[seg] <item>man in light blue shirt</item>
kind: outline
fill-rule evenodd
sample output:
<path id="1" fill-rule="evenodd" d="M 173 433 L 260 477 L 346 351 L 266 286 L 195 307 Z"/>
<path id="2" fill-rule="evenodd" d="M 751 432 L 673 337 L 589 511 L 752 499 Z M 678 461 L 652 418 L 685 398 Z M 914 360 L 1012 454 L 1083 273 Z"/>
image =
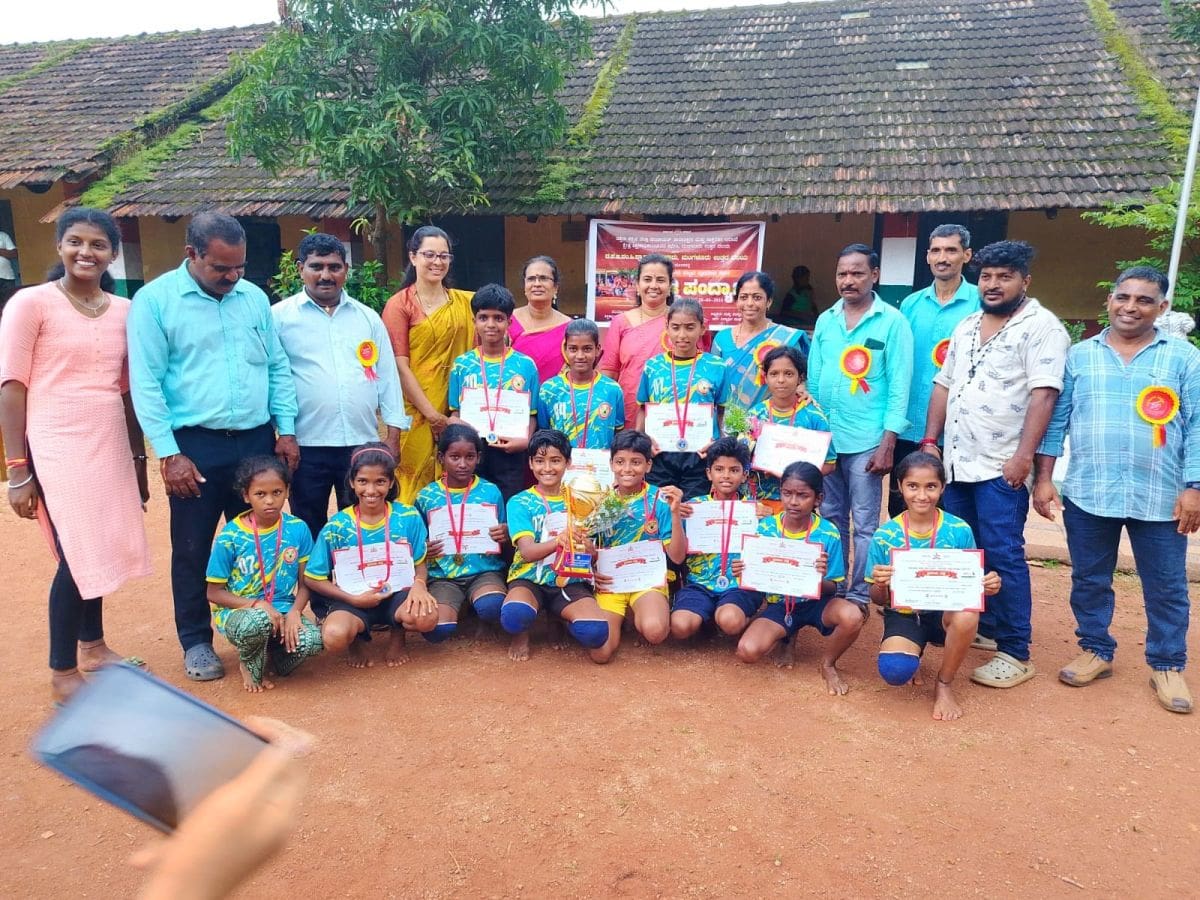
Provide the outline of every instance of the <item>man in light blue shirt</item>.
<path id="1" fill-rule="evenodd" d="M 854 571 L 838 590 L 867 610 L 869 586 L 863 578 L 872 535 L 879 523 L 883 476 L 892 469 L 896 438 L 909 427 L 907 413 L 912 375 L 913 335 L 905 318 L 873 292 L 879 277 L 879 256 L 865 244 L 851 244 L 839 254 L 835 278 L 841 299 L 818 317 L 808 361 L 808 390 L 828 416 L 838 458 L 835 471 L 825 479 L 822 514 L 838 526 L 844 548 L 848 547 L 853 523 Z"/>
<path id="2" fill-rule="evenodd" d="M 233 483 L 240 462 L 252 456 L 276 454 L 294 470 L 300 459 L 295 437 L 296 397 L 287 358 L 279 342 L 265 293 L 242 278 L 246 257 L 245 232 L 235 218 L 207 211 L 193 218 L 187 229 L 186 261 L 144 286 L 135 296 L 127 323 L 131 394 L 138 419 L 159 460 L 171 512 L 172 584 L 177 632 L 185 654 L 185 671 L 192 680 L 220 679 L 225 671 L 214 650 L 205 576 L 213 536 L 222 513 L 228 521 L 249 507 Z"/>
<path id="3" fill-rule="evenodd" d="M 1144 265 L 1120 273 L 1108 298 L 1109 328 L 1071 348 L 1067 358 L 1063 389 L 1036 458 L 1035 509 L 1050 520 L 1061 505 L 1072 563 L 1071 603 L 1082 653 L 1061 670 L 1058 678 L 1068 685 L 1083 686 L 1111 675 L 1117 643 L 1109 632 L 1115 608 L 1113 577 L 1122 529 L 1128 533 L 1142 587 L 1147 623 L 1145 658 L 1152 671 L 1151 685 L 1160 704 L 1172 712 L 1190 713 L 1193 701 L 1182 673 L 1186 663 L 1189 602 L 1186 568 L 1187 535 L 1200 530 L 1200 349 L 1164 331 L 1156 322 L 1168 309 L 1166 276 Z M 1051 478 L 1055 458 L 1061 455 L 1068 434 L 1071 451 L 1061 504 Z"/>
<path id="4" fill-rule="evenodd" d="M 343 291 L 349 271 L 342 242 L 330 234 L 315 233 L 303 237 L 296 254 L 304 289 L 273 307 L 272 314 L 291 367 L 298 403 L 296 432 L 302 459 L 293 477 L 289 497 L 292 513 L 307 523 L 315 539 L 326 522 L 331 488 L 336 494 L 339 509 L 354 504 L 355 497 L 347 482 L 351 452 L 358 445 L 379 440 L 377 412 L 387 429 L 385 442 L 398 459 L 400 431 L 409 427 L 393 351 L 380 315 Z"/>
<path id="5" fill-rule="evenodd" d="M 910 325 L 914 343 L 913 376 L 907 415 L 910 424 L 896 442 L 894 457 L 896 466 L 907 455 L 917 450 L 925 431 L 926 419 L 934 378 L 941 368 L 955 327 L 966 317 L 981 308 L 977 287 L 964 278 L 963 269 L 972 257 L 970 231 L 961 225 L 944 223 L 931 232 L 926 258 L 934 278 L 930 285 L 907 296 L 900 305 L 900 311 Z M 889 515 L 895 517 L 905 509 L 893 471 L 888 506 Z"/>

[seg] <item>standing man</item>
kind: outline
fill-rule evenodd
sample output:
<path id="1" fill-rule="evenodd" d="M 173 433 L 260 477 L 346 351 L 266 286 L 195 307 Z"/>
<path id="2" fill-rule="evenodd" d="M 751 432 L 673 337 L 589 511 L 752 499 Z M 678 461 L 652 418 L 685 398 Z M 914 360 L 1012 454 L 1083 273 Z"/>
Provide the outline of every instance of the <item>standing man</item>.
<path id="1" fill-rule="evenodd" d="M 881 299 L 872 289 L 879 279 L 879 256 L 865 244 L 850 244 L 838 256 L 835 279 L 840 299 L 817 319 L 808 364 L 809 391 L 828 415 L 837 457 L 835 472 L 825 478 L 825 496 L 821 512 L 838 526 L 843 547 L 848 548 L 853 527 L 853 569 L 850 579 L 838 585 L 846 598 L 860 604 L 865 616 L 869 602 L 869 586 L 864 579 L 866 561 L 872 536 L 878 525 L 882 499 L 882 478 L 892 470 L 896 439 L 909 425 L 906 415 L 912 376 L 913 335 L 901 313 Z"/>
<path id="2" fill-rule="evenodd" d="M 0 313 L 17 288 L 17 278 L 14 263 L 18 255 L 15 244 L 11 236 L 4 231 L 0 231 Z"/>
<path id="3" fill-rule="evenodd" d="M 976 683 L 999 688 L 1013 687 L 1033 677 L 1036 671 L 1028 656 L 1031 637 L 1031 586 L 1023 547 L 1034 455 L 1044 435 L 1060 391 L 1070 338 L 1058 317 L 1027 295 L 1034 248 L 1021 241 L 1002 241 L 984 247 L 976 254 L 982 310 L 964 319 L 953 332 L 945 363 L 935 378 L 922 448 L 936 453 L 944 431 L 944 458 L 949 483 L 944 495 L 945 509 L 970 523 L 977 544 L 985 553 L 988 567 L 1001 575 L 1002 587 L 980 617 L 980 630 L 998 644 L 995 656 L 970 676 Z"/>
<path id="4" fill-rule="evenodd" d="M 926 258 L 934 279 L 930 285 L 907 296 L 900 305 L 900 311 L 910 325 L 914 342 L 913 376 L 907 415 L 910 424 L 897 441 L 894 455 L 896 465 L 907 455 L 917 450 L 925 432 L 926 419 L 934 378 L 942 368 L 952 332 L 963 318 L 981 309 L 977 287 L 963 277 L 963 268 L 971 260 L 970 233 L 964 226 L 945 223 L 932 230 Z M 889 515 L 894 517 L 905 509 L 893 469 L 888 506 Z"/>
<path id="5" fill-rule="evenodd" d="M 1191 713 L 1194 704 L 1182 673 L 1186 664 L 1189 603 L 1186 567 L 1187 535 L 1200 529 L 1200 352 L 1187 341 L 1168 334 L 1157 321 L 1168 309 L 1168 279 L 1156 269 L 1136 266 L 1119 274 L 1107 302 L 1110 325 L 1099 334 L 1072 347 L 1068 355 L 1063 390 L 1036 461 L 1035 510 L 1051 520 L 1060 504 L 1051 476 L 1055 458 L 1062 454 L 1065 435 L 1071 438 L 1070 460 L 1063 487 L 1063 512 L 1072 564 L 1071 603 L 1082 653 L 1059 671 L 1060 681 L 1079 687 L 1110 676 L 1117 643 L 1109 631 L 1116 603 L 1112 583 L 1122 529 L 1127 529 L 1142 587 L 1147 624 L 1144 656 L 1151 670 L 1150 684 L 1160 705 L 1175 713 Z"/>
<path id="6" fill-rule="evenodd" d="M 343 291 L 348 274 L 343 243 L 331 234 L 315 233 L 303 237 L 296 254 L 304 289 L 271 309 L 279 337 L 288 358 L 297 396 L 296 437 L 301 449 L 301 462 L 293 477 L 290 494 L 291 511 L 309 526 L 314 540 L 326 522 L 331 489 L 335 492 L 339 509 L 351 505 L 356 498 L 346 482 L 353 447 L 379 439 L 377 411 L 387 429 L 385 441 L 398 460 L 400 431 L 409 427 L 391 343 L 379 315 Z"/>
<path id="7" fill-rule="evenodd" d="M 192 681 L 223 678 L 224 669 L 213 648 L 205 575 L 212 539 L 222 513 L 228 521 L 248 507 L 241 494 L 234 491 L 234 473 L 240 462 L 250 456 L 276 454 L 294 471 L 300 459 L 295 437 L 296 397 L 286 355 L 278 340 L 266 295 L 256 286 L 242 279 L 246 261 L 246 234 L 234 217 L 207 211 L 194 217 L 187 228 L 186 258 L 178 268 L 151 281 L 136 293 L 128 321 L 130 383 L 136 414 L 158 458 L 170 505 L 172 585 L 177 633 L 184 652 L 184 670 Z"/>

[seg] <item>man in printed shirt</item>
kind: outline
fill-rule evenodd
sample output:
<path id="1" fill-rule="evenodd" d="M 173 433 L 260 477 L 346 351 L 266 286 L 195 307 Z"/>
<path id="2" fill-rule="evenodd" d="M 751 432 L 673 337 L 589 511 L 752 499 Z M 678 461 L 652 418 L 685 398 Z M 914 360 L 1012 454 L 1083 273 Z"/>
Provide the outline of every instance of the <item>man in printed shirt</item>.
<path id="1" fill-rule="evenodd" d="M 1060 681 L 1078 687 L 1112 675 L 1116 643 L 1109 630 L 1115 607 L 1113 576 L 1122 528 L 1128 533 L 1142 587 L 1147 623 L 1145 658 L 1151 670 L 1150 684 L 1160 705 L 1173 712 L 1190 713 L 1194 705 L 1184 677 L 1189 610 L 1186 568 L 1187 536 L 1200 528 L 1200 350 L 1163 330 L 1157 320 L 1169 309 L 1167 278 L 1155 268 L 1135 267 L 1120 273 L 1108 298 L 1109 328 L 1073 347 L 1068 355 L 1063 389 L 1037 459 L 1034 505 L 1040 514 L 1052 520 L 1060 502 L 1051 478 L 1055 458 L 1062 454 L 1065 436 L 1070 436 L 1071 454 L 1063 489 L 1062 506 L 1072 564 L 1071 603 L 1082 653 L 1059 671 Z"/>

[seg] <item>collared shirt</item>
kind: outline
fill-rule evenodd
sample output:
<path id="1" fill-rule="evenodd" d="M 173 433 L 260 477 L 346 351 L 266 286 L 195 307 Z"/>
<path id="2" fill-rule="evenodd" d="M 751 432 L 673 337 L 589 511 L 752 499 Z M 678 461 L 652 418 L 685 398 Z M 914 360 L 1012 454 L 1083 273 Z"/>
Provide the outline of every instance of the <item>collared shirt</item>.
<path id="1" fill-rule="evenodd" d="M 184 427 L 199 426 L 215 429 L 243 430 L 258 427 L 272 419 L 280 435 L 294 435 L 297 404 L 290 366 L 278 338 L 267 297 L 258 287 L 242 278 L 221 301 L 206 294 L 189 274 L 186 260 L 176 269 L 160 276 L 137 291 L 127 321 L 131 393 L 137 416 L 154 450 L 160 458 L 180 452 L 173 431 Z"/>
<path id="2" fill-rule="evenodd" d="M 954 331 L 943 368 L 933 380 L 949 390 L 944 437 L 944 458 L 949 481 L 976 483 L 1000 477 L 1004 465 L 1018 449 L 1033 390 L 1043 388 L 1063 389 L 1063 371 L 1071 339 L 1057 316 L 1030 297 L 1022 308 L 985 343 L 980 344 L 981 310 L 962 321 Z"/>
<path id="3" fill-rule="evenodd" d="M 938 361 L 938 349 L 943 341 L 948 341 L 958 323 L 981 308 L 977 286 L 962 278 L 956 292 L 944 305 L 938 301 L 935 283 L 906 297 L 900 305 L 900 311 L 909 323 L 913 337 L 913 376 L 907 415 L 911 426 L 899 437 L 917 443 L 924 437 L 928 409 L 934 378 L 942 366 Z"/>
<path id="4" fill-rule="evenodd" d="M 378 314 L 344 292 L 330 315 L 303 291 L 275 305 L 271 310 L 280 340 L 289 360 L 297 397 L 296 438 L 301 446 L 347 447 L 378 440 L 377 409 L 385 425 L 406 430 L 412 421 L 405 412 L 397 368 L 388 334 Z M 358 357 L 359 346 L 368 340 L 374 343 L 378 359 L 373 367 L 373 380 Z"/>
<path id="5" fill-rule="evenodd" d="M 1108 329 L 1072 347 L 1067 358 L 1064 386 L 1039 453 L 1061 457 L 1066 435 L 1070 440 L 1070 457 L 1062 494 L 1091 515 L 1147 521 L 1171 521 L 1177 498 L 1187 482 L 1200 481 L 1200 349 L 1156 327 L 1156 337 L 1127 363 L 1107 342 Z M 1167 387 L 1179 398 L 1177 412 L 1165 423 L 1162 446 L 1154 446 L 1154 427 L 1138 414 L 1139 393 L 1152 386 Z"/>
<path id="6" fill-rule="evenodd" d="M 856 454 L 879 446 L 884 430 L 902 434 L 910 425 L 907 415 L 913 367 L 911 329 L 901 313 L 873 293 L 873 302 L 853 329 L 847 329 L 843 299 L 818 317 L 808 362 L 808 388 L 828 417 L 838 454 Z M 843 355 L 849 347 L 858 345 L 871 354 L 864 378 L 855 378 L 843 372 Z"/>

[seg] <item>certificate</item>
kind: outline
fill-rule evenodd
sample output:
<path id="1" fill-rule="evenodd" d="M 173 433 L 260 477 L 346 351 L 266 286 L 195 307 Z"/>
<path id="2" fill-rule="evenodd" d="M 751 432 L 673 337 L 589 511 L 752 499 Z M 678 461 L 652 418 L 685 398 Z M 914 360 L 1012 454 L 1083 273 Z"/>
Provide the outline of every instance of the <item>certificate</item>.
<path id="1" fill-rule="evenodd" d="M 338 588 L 353 596 L 378 590 L 382 585 L 387 584 L 393 593 L 412 587 L 416 575 L 410 547 L 407 541 L 394 542 L 390 546 L 390 572 L 385 544 L 381 542 L 361 546 L 361 560 L 358 546 L 333 550 L 334 572 L 334 581 Z"/>
<path id="2" fill-rule="evenodd" d="M 710 404 L 688 404 L 682 437 L 680 431 L 679 417 L 674 403 L 645 403 L 645 431 L 658 445 L 659 450 L 665 452 L 697 452 L 713 441 L 714 406 Z M 679 414 L 684 412 L 682 402 L 679 406 Z"/>
<path id="3" fill-rule="evenodd" d="M 825 464 L 831 441 L 831 433 L 789 426 L 773 422 L 764 424 L 756 442 L 753 458 L 753 468 L 780 477 L 789 464 L 799 461 L 810 462 L 819 469 Z"/>
<path id="4" fill-rule="evenodd" d="M 618 547 L 598 550 L 595 572 L 612 578 L 612 583 L 602 590 L 611 593 L 636 593 L 662 588 L 666 583 L 666 558 L 661 541 L 639 541 Z"/>
<path id="5" fill-rule="evenodd" d="M 612 488 L 614 483 L 614 474 L 611 465 L 611 456 L 610 451 L 602 449 L 592 449 L 572 448 L 570 465 L 564 475 L 563 483 L 569 485 L 577 478 L 585 474 L 590 474 L 603 489 Z"/>
<path id="6" fill-rule="evenodd" d="M 486 390 L 480 387 L 464 387 L 460 401 L 459 417 L 474 428 L 487 441 L 493 436 L 500 438 L 523 438 L 528 436 L 530 420 L 530 392 L 503 389 L 499 391 L 499 400 L 495 388 Z"/>
<path id="7" fill-rule="evenodd" d="M 744 537 L 755 536 L 758 523 L 755 503 L 742 501 L 726 502 L 713 500 L 692 504 L 692 514 L 685 522 L 689 553 L 721 554 L 723 544 L 725 550 L 739 553 Z M 732 527 L 728 524 L 732 517 Z"/>
<path id="8" fill-rule="evenodd" d="M 500 552 L 499 544 L 489 538 L 489 529 L 499 523 L 495 504 L 485 503 L 469 503 L 464 506 L 442 507 L 432 510 L 429 516 L 429 535 L 431 539 L 442 540 L 442 556 L 455 554 L 496 554 Z M 460 514 L 463 521 L 459 522 Z"/>
<path id="9" fill-rule="evenodd" d="M 891 576 L 892 608 L 935 611 L 984 611 L 983 576 L 983 551 L 962 549 L 894 549 L 890 552 L 894 575 Z"/>
<path id="10" fill-rule="evenodd" d="M 568 514 L 564 511 L 546 513 L 538 539 L 538 543 L 543 543 L 557 537 L 561 533 L 566 530 L 568 523 Z M 550 564 L 554 557 L 553 551 L 549 556 L 537 562 L 535 567 L 536 575 L 540 578 L 546 566 Z"/>
<path id="11" fill-rule="evenodd" d="M 825 551 L 822 545 L 812 541 L 759 536 L 755 535 L 743 539 L 741 558 L 744 567 L 740 582 L 742 588 L 763 593 L 819 600 L 822 577 L 816 568 L 817 559 Z"/>

